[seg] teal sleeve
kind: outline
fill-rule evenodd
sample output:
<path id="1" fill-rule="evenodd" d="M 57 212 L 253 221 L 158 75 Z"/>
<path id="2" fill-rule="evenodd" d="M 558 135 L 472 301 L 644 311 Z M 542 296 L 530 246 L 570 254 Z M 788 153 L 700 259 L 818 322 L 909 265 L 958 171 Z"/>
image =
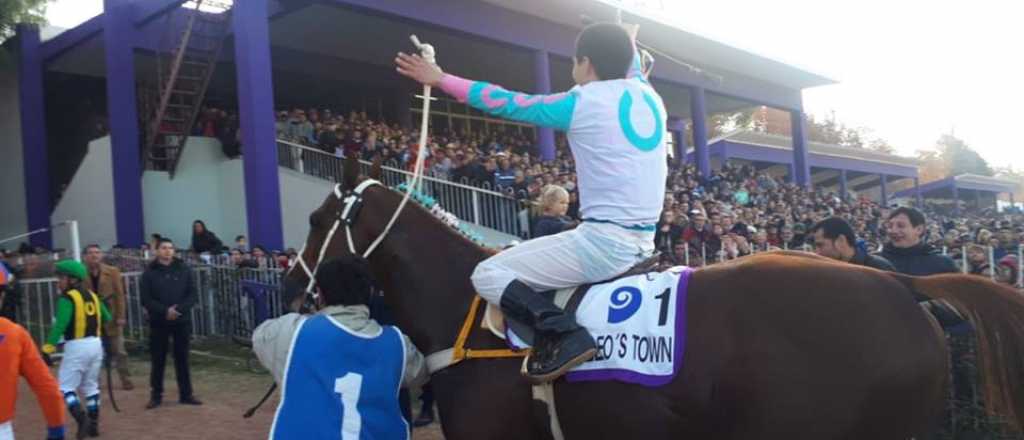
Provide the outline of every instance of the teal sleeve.
<path id="1" fill-rule="evenodd" d="M 495 116 L 508 119 L 566 131 L 570 128 L 577 99 L 577 94 L 573 91 L 547 95 L 532 95 L 507 90 L 499 86 L 484 82 L 477 81 L 471 85 L 466 102 L 473 107 Z"/>
<path id="2" fill-rule="evenodd" d="M 50 331 L 48 338 L 46 339 L 46 343 L 52 345 L 56 345 L 64 334 L 72 318 L 73 306 L 71 300 L 65 297 L 60 297 L 57 302 L 56 321 Z"/>

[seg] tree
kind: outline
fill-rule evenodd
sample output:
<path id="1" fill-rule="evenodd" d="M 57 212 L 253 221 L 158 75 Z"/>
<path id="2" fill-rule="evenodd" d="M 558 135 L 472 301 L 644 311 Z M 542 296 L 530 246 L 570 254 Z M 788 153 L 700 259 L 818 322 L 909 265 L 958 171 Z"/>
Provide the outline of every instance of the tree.
<path id="1" fill-rule="evenodd" d="M 993 170 L 989 165 L 976 151 L 972 149 L 962 140 L 951 134 L 943 134 L 936 143 L 936 148 L 950 175 L 956 175 L 968 173 L 989 176 L 993 176 Z"/>
<path id="2" fill-rule="evenodd" d="M 41 24 L 45 23 L 45 16 L 46 5 L 53 0 L 0 0 L 0 43 L 14 34 L 17 23 L 32 23 Z"/>

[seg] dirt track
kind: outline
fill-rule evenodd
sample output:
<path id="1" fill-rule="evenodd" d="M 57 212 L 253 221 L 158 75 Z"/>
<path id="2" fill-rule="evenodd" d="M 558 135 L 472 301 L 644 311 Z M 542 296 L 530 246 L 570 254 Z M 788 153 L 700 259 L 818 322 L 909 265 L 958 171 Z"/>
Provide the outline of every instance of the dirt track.
<path id="1" fill-rule="evenodd" d="M 252 419 L 242 419 L 242 413 L 261 398 L 270 382 L 269 375 L 248 373 L 241 364 L 235 365 L 206 361 L 197 357 L 193 370 L 193 384 L 196 394 L 205 404 L 199 407 L 178 404 L 172 358 L 168 360 L 164 405 L 154 410 L 144 410 L 149 397 L 148 382 L 148 365 L 143 359 L 133 358 L 132 366 L 136 388 L 132 392 L 115 388 L 115 397 L 122 412 L 115 413 L 110 404 L 104 382 L 101 418 L 101 438 L 111 440 L 143 440 L 154 439 L 181 440 L 190 439 L 246 440 L 266 438 L 278 400 L 276 393 Z M 16 416 L 14 422 L 16 439 L 44 438 L 45 425 L 34 395 L 23 380 L 20 382 Z M 414 430 L 414 440 L 443 440 L 437 423 L 426 428 Z M 74 422 L 70 421 L 67 439 L 74 438 Z"/>

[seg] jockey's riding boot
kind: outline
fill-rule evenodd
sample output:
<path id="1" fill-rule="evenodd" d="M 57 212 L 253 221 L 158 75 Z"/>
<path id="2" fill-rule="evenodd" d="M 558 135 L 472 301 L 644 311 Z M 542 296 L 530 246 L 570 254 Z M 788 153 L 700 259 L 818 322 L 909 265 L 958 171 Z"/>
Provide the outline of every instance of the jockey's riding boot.
<path id="1" fill-rule="evenodd" d="M 98 437 L 99 435 L 98 425 L 99 419 L 99 408 L 95 409 L 90 409 L 88 412 L 87 433 L 89 437 Z"/>
<path id="2" fill-rule="evenodd" d="M 78 428 L 76 436 L 77 439 L 84 439 L 87 435 L 89 422 L 85 412 L 80 406 L 75 406 L 73 409 L 69 407 L 69 411 L 72 417 L 76 422 Z"/>
<path id="3" fill-rule="evenodd" d="M 522 372 L 530 382 L 539 384 L 553 381 L 574 367 L 593 358 L 597 350 L 594 340 L 586 330 L 577 324 L 573 315 L 566 312 L 522 282 L 515 280 L 507 286 L 501 298 L 501 309 L 509 317 L 533 328 L 535 332 L 534 344 L 531 354 L 525 359 Z"/>

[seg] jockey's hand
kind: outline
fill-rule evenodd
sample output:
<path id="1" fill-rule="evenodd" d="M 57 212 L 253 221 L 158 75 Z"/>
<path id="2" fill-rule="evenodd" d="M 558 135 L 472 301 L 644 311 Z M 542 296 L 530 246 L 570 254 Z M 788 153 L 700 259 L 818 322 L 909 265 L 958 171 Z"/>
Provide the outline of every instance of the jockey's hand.
<path id="1" fill-rule="evenodd" d="M 46 354 L 48 355 L 53 354 L 56 352 L 56 348 L 54 345 L 50 344 L 44 344 L 42 347 L 41 351 Z"/>
<path id="2" fill-rule="evenodd" d="M 639 29 L 639 25 L 631 23 L 622 23 L 621 25 L 627 32 L 631 40 L 635 44 L 637 37 Z"/>
<path id="3" fill-rule="evenodd" d="M 435 64 L 429 63 L 419 55 L 415 54 L 410 55 L 399 51 L 395 59 L 396 70 L 401 74 L 423 84 L 434 87 L 439 86 L 444 73 L 440 67 Z"/>

